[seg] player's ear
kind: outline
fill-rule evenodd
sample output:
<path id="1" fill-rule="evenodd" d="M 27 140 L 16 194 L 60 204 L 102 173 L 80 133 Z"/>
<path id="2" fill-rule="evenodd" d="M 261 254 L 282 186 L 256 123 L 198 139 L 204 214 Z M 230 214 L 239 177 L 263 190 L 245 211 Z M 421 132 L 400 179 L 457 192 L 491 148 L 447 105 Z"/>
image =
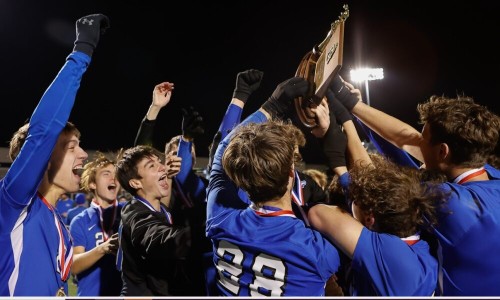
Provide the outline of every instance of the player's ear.
<path id="1" fill-rule="evenodd" d="M 129 180 L 129 184 L 132 188 L 137 189 L 138 189 L 142 188 L 142 184 L 140 180 L 136 179 L 131 179 Z"/>
<path id="2" fill-rule="evenodd" d="M 373 227 L 375 223 L 375 218 L 372 212 L 369 212 L 364 215 L 364 225 L 369 229 L 373 228 Z"/>
<path id="3" fill-rule="evenodd" d="M 93 182 L 92 181 L 89 185 L 89 187 L 90 189 L 95 190 L 96 188 L 96 184 Z"/>
<path id="4" fill-rule="evenodd" d="M 442 160 L 446 160 L 449 156 L 450 154 L 450 150 L 449 146 L 445 143 L 441 143 L 440 146 L 439 151 L 439 155 Z"/>

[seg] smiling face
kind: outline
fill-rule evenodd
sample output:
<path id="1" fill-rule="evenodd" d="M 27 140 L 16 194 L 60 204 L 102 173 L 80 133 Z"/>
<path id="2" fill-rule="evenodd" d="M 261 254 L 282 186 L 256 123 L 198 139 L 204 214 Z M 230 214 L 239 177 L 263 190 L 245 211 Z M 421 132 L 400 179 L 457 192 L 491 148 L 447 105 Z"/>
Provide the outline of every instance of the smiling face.
<path id="1" fill-rule="evenodd" d="M 62 132 L 59 137 L 52 154 L 47 172 L 49 183 L 61 189 L 61 193 L 70 192 L 78 192 L 81 177 L 80 176 L 84 163 L 88 156 L 88 155 L 79 145 L 80 141 L 76 134 L 72 132 Z"/>
<path id="2" fill-rule="evenodd" d="M 156 156 L 146 156 L 137 163 L 137 172 L 141 179 L 131 179 L 129 184 L 138 190 L 138 195 L 148 200 L 159 199 L 168 195 L 169 186 L 166 180 L 167 178 L 166 169 L 162 161 Z"/>
<path id="3" fill-rule="evenodd" d="M 95 182 L 90 183 L 90 187 L 93 191 L 98 203 L 103 204 L 112 204 L 115 200 L 119 191 L 119 186 L 115 174 L 115 167 L 111 162 L 97 169 L 95 175 Z"/>

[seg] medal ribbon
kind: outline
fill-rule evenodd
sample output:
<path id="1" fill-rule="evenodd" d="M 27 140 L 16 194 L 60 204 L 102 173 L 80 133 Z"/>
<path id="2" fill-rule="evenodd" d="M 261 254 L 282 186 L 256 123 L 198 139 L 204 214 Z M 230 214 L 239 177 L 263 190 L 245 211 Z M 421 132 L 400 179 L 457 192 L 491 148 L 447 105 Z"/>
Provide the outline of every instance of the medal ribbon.
<path id="1" fill-rule="evenodd" d="M 151 210 L 155 212 L 157 212 L 150 202 L 149 202 L 145 199 L 142 198 L 138 196 L 135 196 L 134 198 L 142 203 L 146 206 Z M 169 222 L 169 224 L 173 225 L 173 221 L 170 213 L 161 205 L 160 204 L 160 208 L 162 212 L 166 215 L 167 219 Z"/>
<path id="2" fill-rule="evenodd" d="M 279 208 L 270 206 L 256 207 L 253 203 L 250 207 L 254 210 L 257 215 L 264 217 L 282 217 L 286 216 L 296 218 L 295 214 L 290 210 L 283 210 Z"/>
<path id="3" fill-rule="evenodd" d="M 302 186 L 300 176 L 299 178 L 298 172 L 295 171 L 295 177 L 294 186 L 292 189 L 292 198 L 295 203 L 299 206 L 303 206 L 304 204 L 304 199 Z"/>
<path id="4" fill-rule="evenodd" d="M 297 208 L 301 215 L 303 220 L 307 227 L 310 227 L 310 223 L 309 223 L 307 215 L 303 209 L 304 201 L 303 189 L 302 182 L 297 171 L 295 171 L 295 178 L 294 185 L 291 192 L 292 196 L 292 200 L 297 204 Z"/>
<path id="5" fill-rule="evenodd" d="M 460 175 L 456 178 L 455 178 L 453 182 L 458 184 L 462 184 L 468 181 L 473 178 L 481 175 L 487 171 L 483 168 L 485 167 L 480 167 L 482 168 L 473 169 L 465 172 Z"/>
<path id="6" fill-rule="evenodd" d="M 57 261 L 57 267 L 59 272 L 61 276 L 61 281 L 66 281 L 70 274 L 70 270 L 73 260 L 73 248 L 71 239 L 70 234 L 66 227 L 62 222 L 58 214 L 54 209 L 54 208 L 39 192 L 38 195 L 42 201 L 52 213 L 54 217 L 54 221 L 56 226 L 59 237 L 59 243 Z M 66 248 L 65 240 L 64 235 L 64 231 L 66 232 L 69 238 L 69 248 Z"/>
<path id="7" fill-rule="evenodd" d="M 100 223 L 102 234 L 103 232 L 104 241 L 108 241 L 107 240 L 113 233 L 113 225 L 115 221 L 116 215 L 117 201 L 115 200 L 112 205 L 113 206 L 113 210 L 111 222 L 109 225 L 111 227 L 107 230 L 105 230 L 103 216 L 104 214 L 103 209 L 100 204 L 96 201 L 92 201 L 91 204 L 92 207 L 97 209 L 99 216 Z"/>
<path id="8" fill-rule="evenodd" d="M 404 242 L 410 246 L 414 245 L 415 244 L 420 241 L 420 234 L 417 233 L 417 234 L 404 238 L 401 238 Z"/>

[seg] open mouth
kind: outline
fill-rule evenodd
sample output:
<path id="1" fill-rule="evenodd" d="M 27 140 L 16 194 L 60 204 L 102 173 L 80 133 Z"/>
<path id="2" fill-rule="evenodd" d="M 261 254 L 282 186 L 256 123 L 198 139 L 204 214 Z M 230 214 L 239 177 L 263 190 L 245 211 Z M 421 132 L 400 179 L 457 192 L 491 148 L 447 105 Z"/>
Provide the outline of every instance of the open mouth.
<path id="1" fill-rule="evenodd" d="M 74 174 L 81 177 L 84 171 L 83 167 L 80 165 L 72 169 L 73 174 Z"/>
<path id="2" fill-rule="evenodd" d="M 114 192 L 116 191 L 117 187 L 116 185 L 112 184 L 107 187 L 109 191 Z"/>
<path id="3" fill-rule="evenodd" d="M 159 179 L 159 182 L 160 186 L 164 188 L 164 189 L 168 189 L 169 187 L 169 183 L 168 185 L 166 178 L 167 180 L 167 174 L 163 174 Z"/>

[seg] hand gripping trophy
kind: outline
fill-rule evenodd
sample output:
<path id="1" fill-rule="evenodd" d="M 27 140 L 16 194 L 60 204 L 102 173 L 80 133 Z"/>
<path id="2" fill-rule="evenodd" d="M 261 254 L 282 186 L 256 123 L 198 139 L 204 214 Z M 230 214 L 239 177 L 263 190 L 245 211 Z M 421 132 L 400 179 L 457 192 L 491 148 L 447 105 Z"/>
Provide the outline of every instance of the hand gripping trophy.
<path id="1" fill-rule="evenodd" d="M 315 115 L 311 110 L 312 107 L 317 107 L 325 95 L 331 81 L 341 68 L 342 64 L 343 52 L 344 24 L 349 15 L 348 5 L 344 3 L 343 7 L 344 11 L 340 15 L 338 19 L 331 24 L 331 28 L 326 37 L 319 45 L 315 45 L 302 59 L 297 70 L 295 75 L 305 78 L 310 84 L 310 94 L 305 97 L 299 97 L 295 99 L 295 107 L 299 118 L 304 126 L 311 128 L 316 126 Z"/>

